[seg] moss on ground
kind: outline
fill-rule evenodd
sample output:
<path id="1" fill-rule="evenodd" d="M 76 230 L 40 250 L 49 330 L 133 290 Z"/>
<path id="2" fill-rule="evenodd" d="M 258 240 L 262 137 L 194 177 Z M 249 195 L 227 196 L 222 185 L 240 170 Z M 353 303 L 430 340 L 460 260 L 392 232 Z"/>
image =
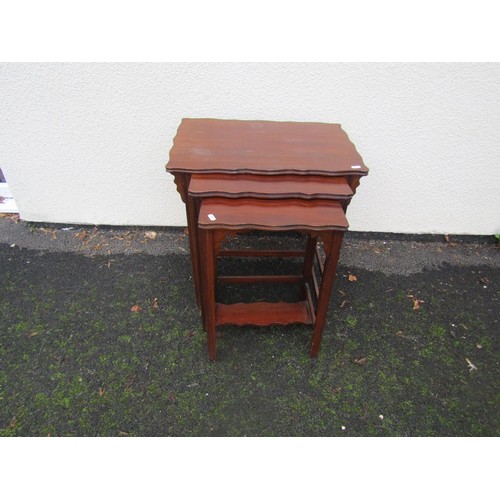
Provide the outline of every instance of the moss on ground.
<path id="1" fill-rule="evenodd" d="M 218 340 L 218 362 L 209 363 L 199 316 L 194 301 L 188 256 L 115 256 L 111 266 L 107 257 L 88 258 L 74 254 L 36 253 L 2 245 L 0 249 L 0 436 L 399 436 L 498 436 L 498 325 L 499 271 L 489 268 L 444 267 L 407 277 L 395 276 L 349 268 L 358 278 L 354 283 L 347 280 L 347 271 L 340 266 L 320 354 L 316 361 L 307 357 L 310 329 L 301 325 L 260 329 L 224 327 Z M 261 298 L 264 290 L 250 286 L 236 293 L 230 286 L 221 291 L 227 301 Z M 424 300 L 415 310 L 414 299 Z M 140 306 L 140 312 L 131 312 L 132 306 Z"/>

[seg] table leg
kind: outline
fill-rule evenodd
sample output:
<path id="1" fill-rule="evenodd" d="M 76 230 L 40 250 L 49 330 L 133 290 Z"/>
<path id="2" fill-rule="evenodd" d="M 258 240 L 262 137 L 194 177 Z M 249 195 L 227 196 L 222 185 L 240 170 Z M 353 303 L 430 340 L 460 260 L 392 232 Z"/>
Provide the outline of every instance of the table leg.
<path id="1" fill-rule="evenodd" d="M 204 313 L 204 325 L 206 329 L 209 355 L 210 361 L 215 361 L 216 357 L 216 310 L 215 295 L 216 263 L 213 231 L 207 230 L 200 230 L 200 250 L 205 257 L 201 266 L 201 286 L 202 284 L 201 293 L 202 306 Z"/>
<path id="2" fill-rule="evenodd" d="M 304 300 L 306 296 L 305 285 L 311 280 L 312 276 L 314 260 L 316 249 L 317 241 L 317 237 L 314 237 L 308 234 L 307 239 L 305 254 L 303 269 L 303 284 L 302 297 Z"/>
<path id="3" fill-rule="evenodd" d="M 193 279 L 195 290 L 196 302 L 199 308 L 201 308 L 200 285 L 200 260 L 199 253 L 198 230 L 198 222 L 199 204 L 198 200 L 188 195 L 186 205 L 186 211 L 188 223 L 188 227 L 190 250 L 193 275 Z"/>
<path id="4" fill-rule="evenodd" d="M 334 231 L 331 244 L 328 247 L 322 281 L 320 287 L 320 291 L 317 303 L 316 316 L 313 332 L 310 350 L 310 356 L 315 358 L 318 354 L 327 314 L 337 266 L 339 258 L 341 245 L 343 236 L 343 232 L 339 231 Z"/>
<path id="5" fill-rule="evenodd" d="M 186 215 L 188 227 L 188 234 L 193 275 L 193 280 L 195 288 L 195 294 L 197 305 L 201 309 L 200 288 L 200 276 L 198 244 L 198 233 L 197 228 L 198 222 L 199 204 L 198 200 L 189 196 L 188 191 L 191 175 L 179 173 L 174 173 L 174 181 L 182 200 L 185 204 L 186 210 Z"/>

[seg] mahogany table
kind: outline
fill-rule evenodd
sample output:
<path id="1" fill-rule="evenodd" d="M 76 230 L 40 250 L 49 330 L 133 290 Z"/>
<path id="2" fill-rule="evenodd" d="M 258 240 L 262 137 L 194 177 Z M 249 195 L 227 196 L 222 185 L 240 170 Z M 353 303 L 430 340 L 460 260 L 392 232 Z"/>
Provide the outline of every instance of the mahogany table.
<path id="1" fill-rule="evenodd" d="M 339 124 L 229 120 L 205 119 L 183 119 L 178 129 L 166 168 L 173 175 L 178 190 L 186 206 L 193 274 L 197 302 L 202 311 L 203 323 L 207 327 L 206 310 L 201 292 L 202 268 L 206 263 L 206 257 L 201 251 L 198 233 L 200 209 L 204 199 L 208 203 L 215 197 L 239 200 L 254 198 L 265 200 L 310 200 L 336 200 L 345 211 L 358 186 L 361 177 L 367 175 L 368 170 L 352 142 Z M 300 253 L 311 267 L 314 253 L 319 254 L 316 246 L 317 238 L 309 236 L 306 251 Z M 316 293 L 320 288 L 315 280 Z M 280 253 L 292 256 L 294 252 Z"/>
<path id="2" fill-rule="evenodd" d="M 277 200 L 208 198 L 202 201 L 199 217 L 200 251 L 204 257 L 202 268 L 202 297 L 210 360 L 214 361 L 216 357 L 216 326 L 225 324 L 242 325 L 264 325 L 301 323 L 312 325 L 313 329 L 309 356 L 314 357 L 318 354 L 337 266 L 343 233 L 349 226 L 340 202 L 328 200 L 301 200 L 295 199 Z M 326 251 L 325 265 L 320 288 L 315 292 L 316 306 L 313 300 L 309 285 L 312 266 L 312 262 L 305 258 L 303 276 L 296 276 L 303 287 L 305 299 L 297 302 L 262 302 L 230 304 L 217 303 L 215 296 L 215 284 L 217 279 L 216 260 L 221 241 L 229 234 L 248 230 L 283 231 L 293 230 L 306 233 L 313 239 L 322 238 Z M 281 282 L 282 276 L 266 276 L 268 282 Z M 263 278 L 254 275 L 251 279 L 258 281 Z"/>

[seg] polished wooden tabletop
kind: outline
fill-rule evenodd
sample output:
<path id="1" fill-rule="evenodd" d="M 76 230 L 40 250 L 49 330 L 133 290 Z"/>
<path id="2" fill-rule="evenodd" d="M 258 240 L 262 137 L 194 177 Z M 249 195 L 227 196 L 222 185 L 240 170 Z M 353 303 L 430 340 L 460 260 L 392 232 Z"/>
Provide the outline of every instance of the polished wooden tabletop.
<path id="1" fill-rule="evenodd" d="M 340 124 L 333 124 L 309 122 L 281 122 L 257 120 L 227 120 L 200 118 L 183 118 L 177 131 L 166 170 L 173 173 L 240 173 L 270 175 L 290 174 L 297 175 L 315 175 L 330 176 L 349 175 L 362 176 L 368 174 L 368 168 Z"/>
<path id="2" fill-rule="evenodd" d="M 353 196 L 353 192 L 344 177 L 320 176 L 274 175 L 275 176 L 250 174 L 192 174 L 188 190 L 189 196 L 202 197 L 254 198 L 273 199 L 287 198 L 349 200 Z"/>
<path id="3" fill-rule="evenodd" d="M 199 215 L 198 225 L 199 229 L 222 229 L 226 228 L 237 229 L 248 229 L 278 231 L 292 230 L 341 231 L 347 230 L 348 224 L 343 208 L 339 202 L 324 200 L 302 200 L 298 199 L 278 200 L 271 200 L 249 199 L 242 200 L 223 198 L 208 198 L 202 202 Z"/>

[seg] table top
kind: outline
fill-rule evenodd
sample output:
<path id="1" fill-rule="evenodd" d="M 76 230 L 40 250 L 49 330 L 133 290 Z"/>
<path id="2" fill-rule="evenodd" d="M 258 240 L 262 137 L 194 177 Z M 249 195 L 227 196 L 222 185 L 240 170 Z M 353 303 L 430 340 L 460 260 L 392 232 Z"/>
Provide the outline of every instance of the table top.
<path id="1" fill-rule="evenodd" d="M 340 124 L 332 124 L 308 122 L 284 122 L 183 118 L 178 129 L 166 168 L 170 173 L 243 173 L 267 175 L 291 174 L 296 175 L 317 175 L 328 176 L 351 175 L 362 176 L 367 174 L 368 170 L 359 154 Z"/>
<path id="2" fill-rule="evenodd" d="M 348 227 L 348 222 L 341 204 L 335 201 L 319 200 L 306 201 L 297 199 L 281 200 L 209 198 L 202 201 L 200 209 L 198 224 L 201 229 L 231 229 L 282 230 L 315 230 L 319 231 L 332 230 L 346 231 Z"/>
<path id="3" fill-rule="evenodd" d="M 216 174 L 193 174 L 190 180 L 188 192 L 190 196 L 199 197 L 226 197 L 233 198 L 250 197 L 276 199 L 285 198 L 316 199 L 348 200 L 354 195 L 345 177 L 331 177 L 309 175 L 305 176 L 289 175 L 276 175 L 272 176 L 251 174 Z"/>

